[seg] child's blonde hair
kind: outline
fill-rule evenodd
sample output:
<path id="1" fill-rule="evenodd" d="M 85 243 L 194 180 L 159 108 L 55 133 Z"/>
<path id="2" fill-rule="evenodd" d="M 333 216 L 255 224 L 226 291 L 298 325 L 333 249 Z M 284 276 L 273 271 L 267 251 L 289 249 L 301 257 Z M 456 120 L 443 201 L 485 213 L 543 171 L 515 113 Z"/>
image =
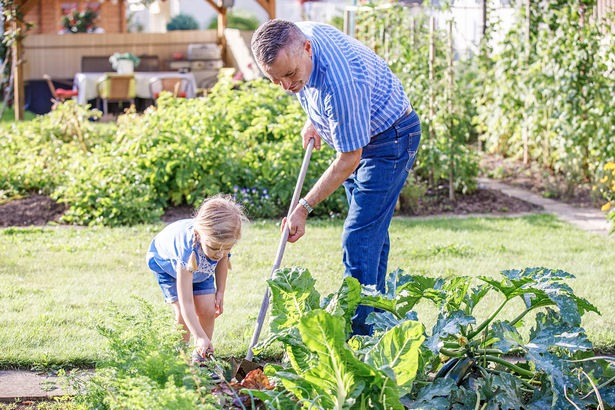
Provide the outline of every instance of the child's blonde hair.
<path id="1" fill-rule="evenodd" d="M 195 221 L 195 230 L 201 238 L 207 237 L 218 244 L 225 245 L 235 243 L 241 238 L 242 226 L 249 221 L 244 213 L 243 209 L 234 199 L 231 195 L 218 194 L 210 198 L 205 199 L 197 211 L 194 217 Z M 192 271 L 196 271 L 196 256 L 194 252 L 190 259 L 189 265 Z M 193 248 L 197 247 L 197 235 L 195 235 Z M 230 259 L 229 261 L 229 270 L 230 268 Z"/>

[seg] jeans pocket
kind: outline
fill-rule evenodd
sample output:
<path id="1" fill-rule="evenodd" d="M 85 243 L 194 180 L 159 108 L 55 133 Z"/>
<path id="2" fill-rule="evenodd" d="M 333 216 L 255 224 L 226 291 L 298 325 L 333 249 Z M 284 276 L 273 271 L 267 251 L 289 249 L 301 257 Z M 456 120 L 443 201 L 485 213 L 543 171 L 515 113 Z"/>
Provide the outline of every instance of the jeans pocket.
<path id="1" fill-rule="evenodd" d="M 409 136 L 409 143 L 407 149 L 408 155 L 408 159 L 406 163 L 405 169 L 408 173 L 410 171 L 415 161 L 419 146 L 421 137 L 421 131 L 413 133 Z"/>

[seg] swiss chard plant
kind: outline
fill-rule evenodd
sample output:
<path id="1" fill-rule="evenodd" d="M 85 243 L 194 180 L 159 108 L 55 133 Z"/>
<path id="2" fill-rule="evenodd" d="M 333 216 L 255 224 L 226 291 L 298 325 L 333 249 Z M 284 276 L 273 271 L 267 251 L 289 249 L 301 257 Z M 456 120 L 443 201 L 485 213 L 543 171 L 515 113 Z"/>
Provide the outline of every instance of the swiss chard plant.
<path id="1" fill-rule="evenodd" d="M 354 340 L 347 341 L 351 318 L 361 299 L 361 287 L 355 278 L 345 278 L 339 291 L 324 298 L 314 288 L 315 281 L 307 270 L 302 268 L 287 268 L 276 271 L 268 282 L 272 293 L 271 335 L 259 345 L 266 345 L 276 340 L 284 343 L 290 367 L 266 366 L 265 373 L 280 380 L 284 387 L 294 395 L 299 405 L 314 408 L 332 409 L 353 408 L 403 409 L 399 399 L 411 391 L 418 368 L 420 346 L 424 340 L 424 330 L 422 325 L 415 321 L 406 321 L 381 332 L 371 340 L 358 343 Z"/>
<path id="2" fill-rule="evenodd" d="M 590 302 L 575 295 L 566 281 L 574 277 L 567 272 L 542 268 L 504 271 L 502 280 L 484 276 L 477 277 L 481 284 L 473 286 L 469 277 L 437 278 L 405 274 L 400 269 L 389 274 L 386 293 L 382 294 L 368 287 L 361 287 L 354 278 L 345 278 L 339 291 L 323 299 L 315 289 L 315 281 L 306 269 L 286 268 L 276 272 L 269 281 L 272 297 L 271 334 L 257 348 L 278 340 L 284 344 L 290 366 L 267 366 L 266 372 L 281 382 L 300 404 L 318 408 L 452 409 L 570 409 L 603 407 L 615 404 L 615 389 L 611 384 L 615 371 L 609 358 L 593 357 L 592 345 L 581 326 L 581 317 L 586 312 L 599 312 Z M 374 326 L 373 336 L 351 336 L 350 320 L 359 303 L 379 308 L 368 319 Z M 431 331 L 426 331 L 414 309 L 420 301 L 429 301 L 438 309 L 439 315 Z M 495 296 L 501 299 L 499 306 L 485 318 L 479 320 L 475 311 L 482 301 Z M 511 317 L 505 317 L 506 306 L 520 300 L 523 308 Z M 534 324 L 526 323 L 533 316 Z"/>

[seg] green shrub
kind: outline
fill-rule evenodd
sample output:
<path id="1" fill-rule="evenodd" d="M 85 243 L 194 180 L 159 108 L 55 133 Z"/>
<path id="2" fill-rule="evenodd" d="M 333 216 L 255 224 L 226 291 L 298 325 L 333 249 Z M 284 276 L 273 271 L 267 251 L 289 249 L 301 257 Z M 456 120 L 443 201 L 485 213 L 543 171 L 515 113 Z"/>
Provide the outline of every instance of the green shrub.
<path id="1" fill-rule="evenodd" d="M 170 19 L 166 27 L 168 31 L 181 30 L 199 30 L 199 25 L 196 19 L 192 15 L 184 14 L 178 14 Z"/>
<path id="2" fill-rule="evenodd" d="M 248 11 L 240 9 L 234 9 L 227 14 L 227 27 L 230 28 L 246 31 L 253 31 L 257 29 L 260 24 L 258 17 L 252 13 Z M 218 29 L 218 21 L 217 17 L 213 17 L 207 27 L 209 29 Z"/>
<path id="3" fill-rule="evenodd" d="M 168 205 L 197 205 L 203 198 L 219 193 L 235 194 L 246 207 L 250 218 L 279 217 L 287 212 L 304 154 L 299 135 L 305 116 L 298 102 L 272 83 L 262 80 L 239 84 L 226 80 L 219 82 L 205 99 L 175 99 L 169 93 L 161 95 L 156 105 L 142 114 L 131 112 L 119 117 L 117 124 L 101 124 L 89 120 L 100 116 L 100 112 L 68 102 L 59 105 L 53 112 L 27 123 L 4 125 L 6 138 L 0 139 L 0 200 L 33 192 L 49 194 L 56 200 L 67 204 L 68 209 L 63 218 L 64 222 L 83 225 L 131 225 L 156 221 Z M 329 148 L 313 154 L 305 184 L 310 188 L 335 157 Z M 316 214 L 334 216 L 344 211 L 346 204 L 342 188 L 316 208 Z"/>
<path id="4" fill-rule="evenodd" d="M 108 340 L 104 350 L 104 358 L 97 365 L 96 373 L 90 378 L 68 378 L 77 393 L 73 402 L 80 408 L 121 409 L 215 409 L 209 389 L 201 389 L 212 385 L 209 369 L 191 366 L 187 345 L 182 339 L 180 329 L 170 326 L 173 320 L 168 310 L 156 309 L 146 302 L 138 298 L 139 308 L 136 313 L 124 312 L 115 306 L 108 313 L 110 317 L 109 325 L 99 326 L 99 332 Z"/>

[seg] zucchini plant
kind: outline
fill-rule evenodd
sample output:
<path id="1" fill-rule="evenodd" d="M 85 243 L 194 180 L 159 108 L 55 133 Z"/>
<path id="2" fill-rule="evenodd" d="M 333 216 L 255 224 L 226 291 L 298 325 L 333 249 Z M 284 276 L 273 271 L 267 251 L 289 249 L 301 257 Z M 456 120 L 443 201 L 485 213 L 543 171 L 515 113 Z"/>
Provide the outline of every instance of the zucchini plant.
<path id="1" fill-rule="evenodd" d="M 315 281 L 304 268 L 285 268 L 277 271 L 268 282 L 272 295 L 271 334 L 256 349 L 278 340 L 284 344 L 289 366 L 266 366 L 266 373 L 282 383 L 299 404 L 317 408 L 360 408 L 465 409 L 564 409 L 606 407 L 615 405 L 615 389 L 611 385 L 615 371 L 609 358 L 594 357 L 591 344 L 581 326 L 581 316 L 587 312 L 599 313 L 597 308 L 586 300 L 575 295 L 566 281 L 575 277 L 565 271 L 540 268 L 502 271 L 503 280 L 479 275 L 480 284 L 474 287 L 470 277 L 434 278 L 395 271 L 388 276 L 386 293 L 382 294 L 369 287 L 362 287 L 354 278 L 345 278 L 339 291 L 323 299 L 315 289 Z M 377 308 L 367 319 L 375 328 L 373 336 L 351 336 L 350 320 L 359 303 Z M 420 301 L 429 301 L 437 307 L 439 314 L 430 332 L 419 322 L 415 307 Z M 478 321 L 475 311 L 481 302 L 498 296 L 502 302 L 485 318 Z M 522 309 L 510 318 L 505 317 L 506 307 L 517 299 L 521 301 Z M 534 324 L 529 327 L 529 318 L 534 318 Z"/>

